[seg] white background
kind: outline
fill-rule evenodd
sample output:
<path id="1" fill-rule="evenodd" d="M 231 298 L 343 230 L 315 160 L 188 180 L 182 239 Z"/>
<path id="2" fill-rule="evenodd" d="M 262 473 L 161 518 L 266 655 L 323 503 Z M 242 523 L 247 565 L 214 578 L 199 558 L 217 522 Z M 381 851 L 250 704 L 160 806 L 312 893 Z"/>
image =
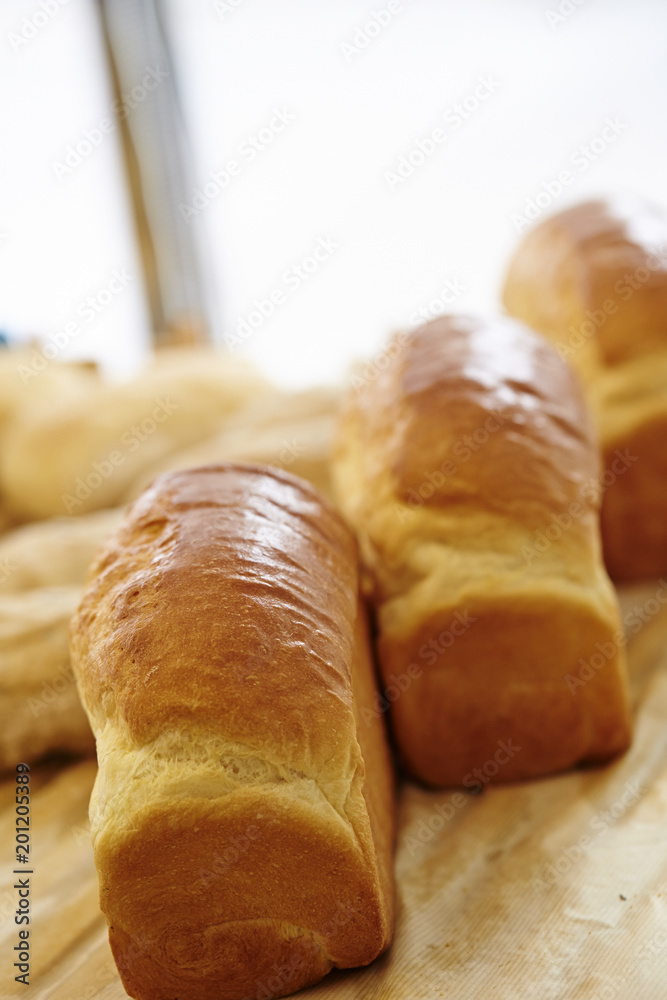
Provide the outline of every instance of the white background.
<path id="1" fill-rule="evenodd" d="M 195 186 L 202 186 L 231 159 L 241 160 L 241 171 L 191 222 L 202 251 L 217 336 L 228 338 L 259 301 L 280 289 L 284 299 L 241 348 L 278 380 L 297 385 L 337 378 L 352 360 L 376 351 L 390 330 L 409 322 L 447 287 L 464 287 L 444 309 L 486 311 L 495 307 L 505 262 L 518 238 L 526 204 L 565 169 L 573 179 L 549 210 L 591 194 L 633 191 L 665 204 L 667 151 L 667 5 L 660 0 L 560 2 L 567 14 L 552 25 L 559 2 L 403 0 L 387 25 L 361 49 L 359 29 L 388 4 L 332 0 L 168 0 L 167 6 L 191 144 Z M 134 366 L 150 335 L 116 135 L 111 133 L 66 179 L 57 180 L 52 163 L 108 112 L 111 100 L 92 0 L 71 0 L 17 52 L 9 37 L 40 4 L 6 0 L 0 6 L 0 99 L 4 153 L 0 161 L 0 325 L 17 334 L 51 334 L 71 319 L 84 297 L 103 288 L 114 269 L 125 267 L 136 278 L 71 342 L 72 354 L 101 357 L 116 372 Z M 409 178 L 391 190 L 386 174 L 438 125 L 447 138 Z M 339 247 L 296 289 L 286 283 L 284 273 L 307 256 L 320 237 L 333 238 Z M 275 108 L 286 109 L 295 119 L 249 163 L 239 147 L 268 124 Z M 473 93 L 481 77 L 494 80 L 494 91 L 456 128 L 446 112 Z M 620 133 L 590 160 L 578 150 L 600 136 L 609 118 L 620 123 Z"/>

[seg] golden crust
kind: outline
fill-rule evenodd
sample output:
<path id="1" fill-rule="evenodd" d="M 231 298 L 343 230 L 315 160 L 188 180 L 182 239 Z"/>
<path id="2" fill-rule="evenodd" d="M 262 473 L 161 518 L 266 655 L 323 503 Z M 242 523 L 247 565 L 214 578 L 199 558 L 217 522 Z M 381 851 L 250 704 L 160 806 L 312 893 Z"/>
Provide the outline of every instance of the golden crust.
<path id="1" fill-rule="evenodd" d="M 448 455 L 456 468 L 432 478 L 429 506 L 444 506 L 485 496 L 485 502 L 498 510 L 510 510 L 520 501 L 531 513 L 548 505 L 558 509 L 579 497 L 578 489 L 592 462 L 591 425 L 578 385 L 551 349 L 519 325 L 498 320 L 491 326 L 468 317 L 440 318 L 415 331 L 401 365 L 388 370 L 387 378 L 377 385 L 385 401 L 377 407 L 377 419 L 384 422 L 384 435 L 389 445 L 398 496 L 407 504 L 423 485 L 424 470 L 437 470 Z M 466 448 L 474 448 L 481 418 L 489 424 L 478 437 L 484 448 L 484 463 L 465 462 Z M 503 474 L 509 464 L 522 470 L 516 478 Z M 398 400 L 400 417 L 391 403 Z M 375 405 L 369 393 L 368 407 Z"/>
<path id="2" fill-rule="evenodd" d="M 616 599 L 600 561 L 597 450 L 577 380 L 548 343 L 514 321 L 443 317 L 409 334 L 400 335 L 386 353 L 394 359 L 376 380 L 366 382 L 349 396 L 335 448 L 334 481 L 340 503 L 358 534 L 369 585 L 377 607 L 380 661 L 399 747 L 412 773 L 433 785 L 460 784 L 471 767 L 482 767 L 500 739 L 511 739 L 525 749 L 495 775 L 495 781 L 541 774 L 590 759 L 601 759 L 627 747 L 630 730 L 624 660 Z M 611 643 L 610 655 L 584 686 L 567 682 L 597 650 L 597 643 Z"/>
<path id="3" fill-rule="evenodd" d="M 503 297 L 508 311 L 554 340 L 561 354 L 583 374 L 602 440 L 607 488 L 602 509 L 603 546 L 607 567 L 617 580 L 657 575 L 667 570 L 667 519 L 664 501 L 667 479 L 663 442 L 667 433 L 667 217 L 657 209 L 640 202 L 618 200 L 585 202 L 549 218 L 528 233 L 510 262 Z M 635 456 L 619 475 L 618 453 Z"/>
<path id="4" fill-rule="evenodd" d="M 367 964 L 389 944 L 392 922 L 391 866 L 393 790 L 381 719 L 361 719 L 375 694 L 362 607 L 359 602 L 354 541 L 336 513 L 310 486 L 292 476 L 260 467 L 226 464 L 164 475 L 135 503 L 122 527 L 100 552 L 72 628 L 72 654 L 81 694 L 97 737 L 100 769 L 90 809 L 102 907 L 110 924 L 110 939 L 126 989 L 140 1000 L 255 996 L 261 988 L 275 997 L 315 981 L 332 967 Z"/>
<path id="5" fill-rule="evenodd" d="M 504 288 L 504 302 L 510 313 L 565 345 L 573 340 L 571 358 L 576 365 L 579 340 L 594 341 L 598 358 L 605 365 L 616 365 L 639 355 L 667 349 L 667 217 L 650 205 L 629 199 L 586 201 L 547 219 L 527 234 L 510 263 Z"/>

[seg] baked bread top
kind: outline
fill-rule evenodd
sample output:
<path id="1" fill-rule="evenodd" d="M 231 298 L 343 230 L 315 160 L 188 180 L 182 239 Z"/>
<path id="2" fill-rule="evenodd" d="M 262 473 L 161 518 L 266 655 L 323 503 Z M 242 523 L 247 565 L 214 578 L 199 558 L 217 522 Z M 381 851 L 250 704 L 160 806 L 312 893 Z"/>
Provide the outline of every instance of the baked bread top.
<path id="1" fill-rule="evenodd" d="M 636 198 L 617 198 L 586 201 L 547 218 L 527 233 L 510 263 L 504 289 L 504 303 L 511 313 L 570 349 L 565 354 L 576 365 L 586 368 L 593 364 L 616 365 L 633 358 L 667 348 L 667 216 L 658 208 Z"/>

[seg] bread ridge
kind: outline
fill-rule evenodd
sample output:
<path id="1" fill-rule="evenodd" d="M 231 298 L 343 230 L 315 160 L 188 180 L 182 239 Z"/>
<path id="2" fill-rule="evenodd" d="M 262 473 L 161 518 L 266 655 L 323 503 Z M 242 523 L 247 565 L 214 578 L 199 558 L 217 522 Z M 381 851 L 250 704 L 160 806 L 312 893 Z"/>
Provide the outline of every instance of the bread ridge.
<path id="1" fill-rule="evenodd" d="M 580 565 L 579 575 L 594 571 L 600 559 L 596 529 L 599 504 L 599 463 L 590 419 L 578 381 L 552 349 L 520 324 L 499 320 L 492 323 L 464 316 L 439 319 L 402 338 L 402 347 L 376 381 L 350 393 L 341 420 L 337 444 L 338 495 L 357 532 L 365 563 L 373 566 L 382 601 L 395 589 L 403 593 L 407 582 L 428 575 L 420 542 L 448 546 L 461 556 L 449 573 L 459 568 L 462 582 L 475 576 L 476 553 L 481 549 L 486 562 L 490 518 L 497 526 L 494 541 L 499 558 L 514 560 L 517 571 L 525 565 L 520 546 L 531 544 L 539 530 L 550 523 L 550 517 L 572 503 L 579 503 L 582 512 L 551 549 L 549 560 L 537 562 L 536 571 L 552 572 L 554 559 L 566 575 Z M 404 393 L 404 370 L 413 354 L 432 355 L 431 341 L 470 330 L 471 324 L 488 335 L 505 330 L 497 355 L 513 337 L 536 353 L 542 363 L 540 376 L 554 374 L 558 392 L 568 391 L 573 418 L 564 422 L 559 399 L 551 399 L 557 442 L 549 440 L 549 427 L 539 427 L 536 437 L 530 440 L 530 403 L 514 393 L 508 398 L 472 375 L 461 379 L 466 363 L 459 336 L 447 356 L 450 368 L 433 367 L 450 387 L 445 403 L 454 413 L 439 420 L 439 412 L 423 412 L 428 401 Z M 430 488 L 428 474 L 434 472 L 423 457 L 417 422 L 430 425 L 437 435 L 432 466 L 444 468 L 467 431 L 476 430 L 492 411 L 503 421 L 467 460 L 461 461 L 439 490 Z M 537 449 L 548 456 L 540 496 L 530 480 L 522 496 L 521 471 L 511 463 L 534 458 Z M 567 447 L 562 438 L 571 433 L 569 476 L 560 473 L 558 463 Z M 422 466 L 422 476 L 407 477 L 405 457 Z M 509 442 L 518 432 L 527 439 L 522 451 Z M 465 401 L 464 424 L 457 424 L 461 401 Z M 493 488 L 492 477 L 504 470 L 503 481 Z M 416 548 L 422 565 L 409 565 Z M 579 565 L 572 562 L 572 552 L 579 552 Z M 365 474 L 362 480 L 355 471 L 363 465 Z M 426 499 L 416 491 L 425 485 Z"/>

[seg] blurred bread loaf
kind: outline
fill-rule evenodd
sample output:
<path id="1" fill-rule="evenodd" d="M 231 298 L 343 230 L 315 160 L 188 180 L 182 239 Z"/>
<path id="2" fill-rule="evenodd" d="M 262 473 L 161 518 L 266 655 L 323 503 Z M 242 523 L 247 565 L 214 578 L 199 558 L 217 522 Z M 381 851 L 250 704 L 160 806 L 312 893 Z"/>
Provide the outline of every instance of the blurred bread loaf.
<path id="1" fill-rule="evenodd" d="M 604 556 L 611 575 L 620 580 L 656 575 L 667 571 L 667 447 L 667 218 L 661 210 L 639 202 L 619 199 L 584 202 L 555 215 L 535 227 L 523 240 L 510 263 L 504 290 L 504 302 L 509 312 L 548 336 L 557 344 L 560 352 L 582 374 L 599 429 L 604 459 L 602 522 Z"/>
<path id="2" fill-rule="evenodd" d="M 527 778 L 563 769 L 582 761 L 601 761 L 628 747 L 630 722 L 622 633 L 616 598 L 601 561 L 596 484 L 599 467 L 596 443 L 577 379 L 546 340 L 512 320 L 442 317 L 401 338 L 388 353 L 393 359 L 375 380 L 364 382 L 348 396 L 335 445 L 333 475 L 338 502 L 357 533 L 377 616 L 379 660 L 399 750 L 412 774 L 434 786 L 468 784 L 475 769 L 491 762 L 494 781 Z M 604 649 L 601 668 L 582 684 L 579 671 Z"/>
<path id="3" fill-rule="evenodd" d="M 306 483 L 287 473 L 229 463 L 165 475 L 137 500 L 119 530 L 99 553 L 72 628 L 72 657 L 81 693 L 97 738 L 99 772 L 91 802 L 91 825 L 102 907 L 109 923 L 110 942 L 126 991 L 139 1000 L 236 1000 L 283 995 L 317 981 L 332 968 L 367 964 L 387 946 L 392 932 L 392 778 L 381 718 L 372 713 L 375 691 L 364 610 L 359 598 L 355 541 L 335 510 Z"/>
<path id="4" fill-rule="evenodd" d="M 44 410 L 17 414 L 7 427 L 0 460 L 0 488 L 10 511 L 23 520 L 83 513 L 116 505 L 143 469 L 211 434 L 229 414 L 236 410 L 256 394 L 272 392 L 264 380 L 245 362 L 213 351 L 176 349 L 162 352 L 151 366 L 139 376 L 122 384 L 99 384 L 72 398 L 63 393 Z"/>
<path id="5" fill-rule="evenodd" d="M 334 424 L 340 403 L 340 393 L 337 389 L 324 387 L 292 394 L 276 393 L 255 398 L 228 419 L 214 435 L 182 451 L 175 452 L 151 467 L 144 469 L 122 500 L 132 501 L 156 476 L 165 472 L 228 461 L 257 463 L 283 469 L 310 482 L 326 495 L 330 495 L 330 455 Z"/>
<path id="6" fill-rule="evenodd" d="M 0 444 L 7 425 L 18 413 L 42 408 L 64 397 L 72 398 L 87 391 L 99 383 L 95 367 L 84 363 L 55 361 L 38 372 L 31 367 L 31 354 L 27 349 L 0 349 Z"/>
<path id="7" fill-rule="evenodd" d="M 72 585 L 82 586 L 89 566 L 96 551 L 104 540 L 118 525 L 124 514 L 124 508 L 113 509 L 77 516 L 55 518 L 22 526 L 0 536 L 0 594 L 15 593 L 41 587 Z"/>
<path id="8" fill-rule="evenodd" d="M 81 586 L 40 588 L 17 594 L 1 594 L 0 599 L 0 770 L 12 768 L 19 762 L 32 762 L 51 752 L 94 753 L 94 741 L 88 720 L 82 707 L 70 665 L 69 648 L 69 622 L 81 598 Z"/>
<path id="9" fill-rule="evenodd" d="M 63 398 L 72 400 L 81 395 L 86 395 L 99 381 L 94 365 L 74 362 L 55 362 L 38 371 L 32 367 L 33 359 L 31 352 L 26 349 L 0 348 L 0 456 L 4 451 L 7 431 L 13 421 L 22 421 L 30 418 L 29 414 L 48 413 L 50 405 L 58 405 Z M 0 534 L 10 528 L 17 520 L 15 512 L 9 510 L 2 492 L 2 483 L 0 478 Z"/>

